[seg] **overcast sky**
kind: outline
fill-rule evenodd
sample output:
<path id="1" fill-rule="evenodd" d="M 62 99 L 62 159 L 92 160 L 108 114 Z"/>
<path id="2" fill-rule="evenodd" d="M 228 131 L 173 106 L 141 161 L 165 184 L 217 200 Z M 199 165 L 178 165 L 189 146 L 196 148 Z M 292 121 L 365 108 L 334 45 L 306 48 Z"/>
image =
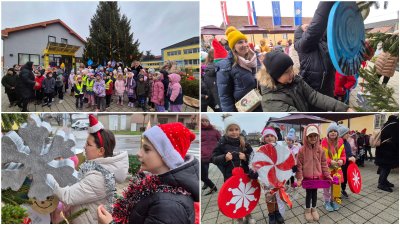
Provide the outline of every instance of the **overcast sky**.
<path id="1" fill-rule="evenodd" d="M 220 1 L 202 0 L 200 6 L 201 13 L 200 22 L 200 26 L 211 25 L 221 26 L 222 22 L 222 17 Z M 365 22 L 366 24 L 374 22 L 398 18 L 399 4 L 395 1 L 391 0 L 389 3 L 388 9 L 384 10 L 383 7 L 383 1 L 380 1 L 380 9 L 376 9 L 372 6 L 370 13 Z M 234 1 L 227 1 L 227 15 L 247 16 L 247 1 L 243 0 L 236 0 Z M 258 16 L 272 16 L 272 0 L 254 0 L 257 17 Z M 282 17 L 294 17 L 294 0 L 285 0 L 281 1 L 280 8 Z M 311 17 L 313 16 L 319 2 L 314 0 L 308 0 L 306 1 L 302 1 L 303 17 Z"/>
<path id="2" fill-rule="evenodd" d="M 123 1 L 118 3 L 121 14 L 125 14 L 131 21 L 131 30 L 134 34 L 134 40 L 139 39 L 141 51 L 151 50 L 154 55 L 161 55 L 161 49 L 168 46 L 195 36 L 199 36 L 199 2 L 129 2 Z M 41 2 L 7 2 L 1 1 L 1 29 L 19 26 L 56 19 L 60 19 L 63 21 L 83 38 L 86 39 L 89 35 L 89 30 L 90 20 L 96 12 L 98 1 L 86 2 L 59 2 L 55 1 Z"/>
<path id="3" fill-rule="evenodd" d="M 269 118 L 270 117 L 274 117 L 278 118 L 289 115 L 290 114 L 284 113 L 251 113 L 251 115 L 248 113 L 234 113 L 233 116 L 235 119 L 239 124 L 240 125 L 242 130 L 244 130 L 248 133 L 257 132 L 261 132 Z M 216 126 L 217 128 L 224 129 L 224 123 L 221 116 L 225 113 L 207 113 L 208 118 L 209 116 L 210 123 Z"/>

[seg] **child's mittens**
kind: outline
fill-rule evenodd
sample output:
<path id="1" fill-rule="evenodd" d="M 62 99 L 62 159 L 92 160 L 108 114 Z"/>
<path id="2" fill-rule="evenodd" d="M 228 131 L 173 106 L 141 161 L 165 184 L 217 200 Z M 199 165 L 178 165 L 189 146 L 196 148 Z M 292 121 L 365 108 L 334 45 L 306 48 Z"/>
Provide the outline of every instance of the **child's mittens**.
<path id="1" fill-rule="evenodd" d="M 251 168 L 248 173 L 248 177 L 251 179 L 257 179 L 258 177 L 258 173 L 257 172 L 252 170 Z"/>

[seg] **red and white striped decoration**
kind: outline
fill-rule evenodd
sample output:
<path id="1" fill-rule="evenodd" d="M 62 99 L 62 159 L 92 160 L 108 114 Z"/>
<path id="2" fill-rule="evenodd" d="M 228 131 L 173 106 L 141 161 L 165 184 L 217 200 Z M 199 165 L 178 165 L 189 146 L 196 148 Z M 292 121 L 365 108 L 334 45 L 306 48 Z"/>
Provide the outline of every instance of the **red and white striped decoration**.
<path id="1" fill-rule="evenodd" d="M 257 25 L 257 21 L 254 5 L 254 1 L 250 2 L 251 1 L 247 1 L 248 15 L 248 19 L 249 25 Z"/>
<path id="2" fill-rule="evenodd" d="M 226 27 L 227 26 L 229 25 L 229 19 L 227 13 L 226 1 L 221 1 L 221 9 L 222 11 L 223 21 Z"/>

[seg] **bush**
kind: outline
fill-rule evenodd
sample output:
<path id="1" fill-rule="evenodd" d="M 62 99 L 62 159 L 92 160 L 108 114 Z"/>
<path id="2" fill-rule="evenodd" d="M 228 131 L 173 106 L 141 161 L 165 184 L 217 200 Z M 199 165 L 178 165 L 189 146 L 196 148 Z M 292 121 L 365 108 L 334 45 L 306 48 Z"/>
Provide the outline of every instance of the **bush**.
<path id="1" fill-rule="evenodd" d="M 138 171 L 140 168 L 141 164 L 139 160 L 138 159 L 137 155 L 129 155 L 129 167 L 128 171 L 130 174 L 135 175 Z"/>
<path id="2" fill-rule="evenodd" d="M 195 79 L 196 80 L 186 80 L 188 79 L 184 76 L 183 75 L 180 83 L 182 87 L 182 89 L 183 95 L 184 95 L 197 99 L 199 99 L 199 80 Z"/>
<path id="3" fill-rule="evenodd" d="M 24 219 L 24 218 L 28 217 L 28 214 L 26 213 L 26 209 L 25 209 L 18 205 L 14 205 L 6 204 L 2 207 L 1 212 L 1 219 L 3 224 L 22 224 Z"/>

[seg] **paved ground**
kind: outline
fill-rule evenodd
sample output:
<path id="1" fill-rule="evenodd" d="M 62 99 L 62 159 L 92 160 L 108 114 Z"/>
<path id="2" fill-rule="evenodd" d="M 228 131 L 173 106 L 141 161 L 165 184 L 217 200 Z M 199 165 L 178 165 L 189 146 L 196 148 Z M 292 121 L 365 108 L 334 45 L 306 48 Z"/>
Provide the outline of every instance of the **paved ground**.
<path id="1" fill-rule="evenodd" d="M 393 170 L 387 179 L 395 185 L 394 192 L 390 193 L 377 189 L 377 184 L 378 176 L 376 173 L 377 168 L 374 163 L 369 161 L 365 163 L 365 167 L 360 167 L 362 178 L 363 188 L 360 194 L 352 194 L 348 188 L 349 199 L 343 199 L 342 207 L 337 211 L 328 213 L 323 207 L 322 190 L 318 191 L 318 199 L 317 206 L 320 216 L 319 224 L 331 224 L 335 223 L 342 224 L 359 224 L 363 223 L 376 224 L 384 224 L 399 223 L 399 169 Z M 218 208 L 217 201 L 217 193 L 207 196 L 203 195 L 210 189 L 208 189 L 201 195 L 201 206 L 202 224 L 209 224 L 222 223 L 231 224 L 237 222 L 221 214 Z M 300 189 L 296 199 L 292 200 L 294 207 L 290 210 L 287 209 L 284 216 L 286 224 L 291 224 L 306 223 L 304 217 L 305 193 L 304 189 Z M 258 205 L 252 213 L 253 218 L 260 224 L 264 224 L 268 223 L 268 212 L 263 194 Z M 210 179 L 220 188 L 223 182 L 223 176 L 215 165 L 210 164 Z"/>
<path id="2" fill-rule="evenodd" d="M 75 96 L 70 96 L 67 94 L 64 95 L 64 99 L 63 103 L 59 104 L 59 99 L 56 97 L 51 107 L 45 106 L 44 108 L 40 105 L 35 106 L 33 102 L 28 105 L 28 111 L 33 112 L 95 112 L 90 108 L 86 108 L 87 104 L 84 105 L 82 110 L 76 110 L 75 103 Z M 133 108 L 127 107 L 128 100 L 125 95 L 124 106 L 117 105 L 117 99 L 114 95 L 113 101 L 111 104 L 110 108 L 105 111 L 108 112 L 143 112 L 142 108 Z M 20 112 L 20 107 L 16 106 L 9 108 L 9 102 L 7 96 L 4 91 L 4 88 L 2 88 L 1 99 L 2 112 Z M 191 112 L 198 111 L 197 109 L 189 107 L 190 106 L 182 105 L 182 112 Z"/>

